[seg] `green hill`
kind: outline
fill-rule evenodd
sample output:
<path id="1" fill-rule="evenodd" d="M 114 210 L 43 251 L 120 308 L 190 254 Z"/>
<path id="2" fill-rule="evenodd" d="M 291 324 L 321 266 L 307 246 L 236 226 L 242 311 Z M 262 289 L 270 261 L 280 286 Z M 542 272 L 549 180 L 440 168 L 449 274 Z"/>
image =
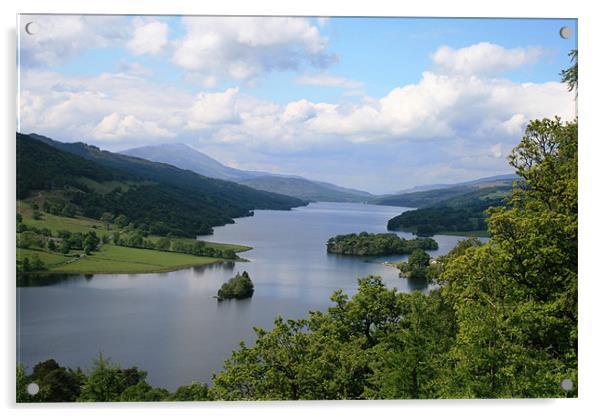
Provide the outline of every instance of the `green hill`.
<path id="1" fill-rule="evenodd" d="M 307 203 L 302 200 L 282 195 L 257 190 L 231 182 L 209 178 L 165 164 L 152 162 L 141 159 L 113 153 L 82 143 L 67 144 L 37 135 L 24 135 L 17 133 L 17 198 L 22 199 L 33 195 L 41 190 L 52 191 L 78 208 L 79 214 L 97 219 L 106 211 L 116 216 L 122 214 L 137 226 L 153 234 L 164 235 L 170 233 L 176 235 L 193 237 L 197 235 L 211 233 L 212 227 L 233 222 L 233 218 L 251 215 L 253 209 L 287 209 Z"/>
<path id="2" fill-rule="evenodd" d="M 301 178 L 272 176 L 262 176 L 237 181 L 240 183 L 259 190 L 270 191 L 311 201 L 342 202 L 363 202 L 369 200 L 372 196 L 371 194 L 364 192 L 352 190 L 312 181 Z"/>
<path id="3" fill-rule="evenodd" d="M 438 233 L 463 234 L 485 234 L 487 227 L 485 210 L 490 207 L 502 205 L 506 197 L 510 194 L 511 186 L 498 186 L 482 188 L 449 197 L 418 209 L 407 211 L 389 220 L 387 226 L 388 230 L 409 230 L 423 236 L 428 236 Z"/>

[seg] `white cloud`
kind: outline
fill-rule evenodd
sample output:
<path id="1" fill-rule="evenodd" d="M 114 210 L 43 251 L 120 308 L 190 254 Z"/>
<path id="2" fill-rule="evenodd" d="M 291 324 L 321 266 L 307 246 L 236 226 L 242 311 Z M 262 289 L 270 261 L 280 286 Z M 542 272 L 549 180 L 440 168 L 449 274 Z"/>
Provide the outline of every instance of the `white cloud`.
<path id="1" fill-rule="evenodd" d="M 220 77 L 227 76 L 237 80 L 250 80 L 266 72 L 277 70 L 297 69 L 305 65 L 323 67 L 333 61 L 333 57 L 325 52 L 327 39 L 321 36 L 317 27 L 311 24 L 309 20 L 304 18 L 278 17 L 230 17 L 226 18 L 204 17 L 186 17 L 182 19 L 187 35 L 173 43 L 175 48 L 172 59 L 173 63 L 191 72 L 199 73 L 204 76 Z"/>
<path id="2" fill-rule="evenodd" d="M 444 75 L 425 72 L 419 82 L 392 89 L 387 95 L 377 99 L 367 98 L 359 103 L 317 103 L 304 99 L 281 104 L 242 94 L 238 88 L 230 88 L 223 91 L 191 93 L 157 84 L 127 74 L 105 74 L 95 77 L 69 78 L 52 73 L 30 70 L 23 73 L 20 115 L 23 132 L 57 133 L 59 138 L 114 140 L 121 138 L 143 142 L 179 135 L 199 135 L 208 143 L 237 143 L 247 148 L 265 149 L 270 152 L 288 152 L 346 143 L 407 143 L 419 141 L 425 143 L 446 141 L 451 144 L 460 139 L 487 154 L 497 153 L 490 149 L 492 138 L 505 149 L 518 141 L 528 120 L 559 115 L 565 120 L 574 118 L 574 104 L 572 96 L 562 83 L 516 83 L 508 80 Z"/>
<path id="3" fill-rule="evenodd" d="M 455 49 L 446 46 L 442 46 L 438 48 L 431 58 L 438 71 L 449 74 L 476 75 L 491 75 L 500 74 L 535 62 L 540 59 L 543 53 L 543 49 L 539 47 L 531 47 L 507 49 L 501 46 L 487 42 L 483 42 L 463 48 Z"/>
<path id="4" fill-rule="evenodd" d="M 489 149 L 491 156 L 495 158 L 500 158 L 503 156 L 502 145 L 501 143 L 497 143 L 493 145 L 489 148 Z"/>
<path id="5" fill-rule="evenodd" d="M 175 135 L 183 130 L 187 112 L 195 96 L 170 87 L 156 85 L 138 77 L 125 74 L 102 74 L 98 76 L 69 78 L 55 73 L 34 70 L 30 69 L 22 72 L 22 88 L 20 96 L 20 131 L 25 133 L 34 132 L 43 133 L 60 140 L 106 141 L 106 140 L 143 143 L 164 140 Z"/>
<path id="6" fill-rule="evenodd" d="M 20 62 L 24 67 L 57 65 L 89 48 L 106 47 L 126 38 L 127 30 L 127 22 L 124 16 L 86 16 L 64 15 L 20 15 L 20 30 L 18 35 Z M 29 22 L 35 22 L 38 29 L 34 35 L 29 35 L 25 30 L 25 25 Z"/>
<path id="7" fill-rule="evenodd" d="M 150 54 L 158 54 L 167 43 L 168 24 L 154 20 L 145 22 L 140 19 L 136 19 L 134 22 L 134 31 L 133 36 L 126 44 L 127 48 L 132 51 L 135 55 Z"/>
<path id="8" fill-rule="evenodd" d="M 92 136 L 97 139 L 102 140 L 142 139 L 155 138 L 168 138 L 175 137 L 176 135 L 161 127 L 155 121 L 142 121 L 132 115 L 121 116 L 118 112 L 114 112 L 102 119 L 98 125 L 92 130 Z"/>
<path id="9" fill-rule="evenodd" d="M 217 93 L 208 93 L 202 92 L 198 94 L 195 101 L 190 109 L 188 121 L 188 127 L 193 129 L 204 128 L 217 124 L 235 123 L 239 123 L 239 115 L 236 110 L 236 101 L 238 93 L 238 88 L 230 88 L 223 92 Z"/>

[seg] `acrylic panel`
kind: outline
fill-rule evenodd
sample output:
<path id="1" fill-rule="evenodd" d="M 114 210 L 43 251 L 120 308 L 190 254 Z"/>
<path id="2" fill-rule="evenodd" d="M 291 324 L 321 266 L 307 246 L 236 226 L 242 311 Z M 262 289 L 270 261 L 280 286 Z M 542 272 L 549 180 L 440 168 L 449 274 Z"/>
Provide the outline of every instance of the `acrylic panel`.
<path id="1" fill-rule="evenodd" d="M 17 302 L 17 402 L 62 402 L 500 398 L 577 397 L 577 20 L 476 18 L 45 15 L 18 15 L 17 34 L 18 92 L 16 146 L 17 171 L 16 268 Z"/>

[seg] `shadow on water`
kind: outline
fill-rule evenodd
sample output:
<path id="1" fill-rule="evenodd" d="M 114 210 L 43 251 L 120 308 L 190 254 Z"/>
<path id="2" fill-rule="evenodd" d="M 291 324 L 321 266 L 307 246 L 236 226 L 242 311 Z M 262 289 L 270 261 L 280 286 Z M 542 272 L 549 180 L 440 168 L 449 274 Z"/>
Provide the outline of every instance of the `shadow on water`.
<path id="1" fill-rule="evenodd" d="M 426 291 L 429 286 L 428 282 L 426 278 L 407 278 L 408 288 L 412 291 Z"/>
<path id="2" fill-rule="evenodd" d="M 76 274 L 46 274 L 43 273 L 39 274 L 17 274 L 17 287 L 38 287 L 51 286 L 63 282 L 81 279 L 82 275 Z M 89 282 L 93 277 L 93 275 L 88 274 L 84 277 Z"/>
<path id="3" fill-rule="evenodd" d="M 230 271 L 234 270 L 236 263 L 233 261 L 225 261 L 223 262 L 211 263 L 209 264 L 194 266 L 192 268 L 195 274 L 201 274 L 209 271 L 220 270 Z"/>

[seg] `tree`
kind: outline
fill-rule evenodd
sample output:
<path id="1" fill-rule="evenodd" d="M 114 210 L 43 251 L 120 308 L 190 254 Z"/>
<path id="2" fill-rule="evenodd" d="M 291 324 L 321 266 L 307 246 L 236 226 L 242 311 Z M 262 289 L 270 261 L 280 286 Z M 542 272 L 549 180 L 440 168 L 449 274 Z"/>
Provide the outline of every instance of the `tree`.
<path id="1" fill-rule="evenodd" d="M 65 217 L 74 217 L 76 214 L 76 208 L 72 204 L 66 203 L 63 207 L 61 211 L 61 215 Z"/>
<path id="2" fill-rule="evenodd" d="M 174 401 L 206 401 L 211 399 L 209 389 L 207 384 L 195 381 L 190 384 L 178 387 L 175 393 L 170 396 L 167 400 Z"/>
<path id="3" fill-rule="evenodd" d="M 31 375 L 27 376 L 26 383 L 36 383 L 39 388 L 39 392 L 34 396 L 27 395 L 23 402 L 75 402 L 80 393 L 81 386 L 85 377 L 80 371 L 75 371 L 61 367 L 53 358 L 36 364 Z"/>
<path id="4" fill-rule="evenodd" d="M 223 257 L 226 259 L 236 259 L 236 254 L 233 249 L 228 249 L 224 251 L 223 252 Z"/>
<path id="5" fill-rule="evenodd" d="M 455 309 L 458 325 L 456 343 L 449 354 L 449 371 L 442 384 L 444 395 L 453 397 L 566 396 L 559 388 L 561 379 L 569 377 L 576 383 L 577 360 L 577 123 L 563 123 L 557 118 L 531 121 L 521 142 L 508 157 L 521 179 L 507 207 L 490 209 L 489 227 L 493 239 L 484 245 L 467 247 L 462 255 L 448 262 L 441 276 L 442 292 Z M 576 395 L 575 390 L 568 395 Z"/>
<path id="6" fill-rule="evenodd" d="M 27 384 L 25 370 L 22 365 L 18 364 L 16 370 L 16 403 L 28 402 L 30 396 L 27 392 Z"/>
<path id="7" fill-rule="evenodd" d="M 26 231 L 17 235 L 17 246 L 21 248 L 29 248 L 33 247 L 42 248 L 46 246 L 45 238 L 32 231 Z"/>
<path id="8" fill-rule="evenodd" d="M 35 220 L 39 220 L 43 219 L 43 215 L 39 210 L 35 209 L 36 210 L 33 210 L 32 218 Z"/>
<path id="9" fill-rule="evenodd" d="M 157 242 L 156 245 L 156 249 L 159 250 L 163 251 L 167 251 L 170 249 L 171 245 L 171 241 L 169 238 L 165 237 L 160 237 Z"/>
<path id="10" fill-rule="evenodd" d="M 247 272 L 245 270 L 242 274 L 238 274 L 227 282 L 222 285 L 217 294 L 218 300 L 236 298 L 234 299 L 239 299 L 248 298 L 252 296 L 254 292 L 254 286 Z"/>
<path id="11" fill-rule="evenodd" d="M 438 394 L 438 384 L 439 370 L 443 367 L 439 360 L 450 348 L 454 339 L 455 331 L 453 311 L 441 296 L 439 289 L 427 294 L 416 291 L 408 294 L 398 293 L 399 322 L 391 324 L 385 330 L 381 341 L 371 352 L 369 365 L 372 372 L 368 379 L 364 395 L 370 399 L 401 399 L 436 398 Z"/>
<path id="12" fill-rule="evenodd" d="M 49 238 L 47 246 L 49 251 L 53 252 L 57 250 L 54 240 L 50 239 Z"/>
<path id="13" fill-rule="evenodd" d="M 121 229 L 125 228 L 129 223 L 129 221 L 125 215 L 121 214 L 115 218 L 114 222 L 117 227 Z"/>
<path id="14" fill-rule="evenodd" d="M 23 219 L 21 214 L 20 213 L 16 213 L 16 220 L 17 224 L 23 223 L 22 222 Z"/>
<path id="15" fill-rule="evenodd" d="M 110 212 L 104 212 L 100 218 L 100 221 L 105 224 L 107 231 L 110 227 L 111 223 L 112 223 L 114 218 L 113 214 L 109 213 Z"/>
<path id="16" fill-rule="evenodd" d="M 38 254 L 34 254 L 32 257 L 31 266 L 31 270 L 34 271 L 38 271 L 43 270 L 45 269 L 45 265 L 43 261 L 40 258 Z"/>
<path id="17" fill-rule="evenodd" d="M 146 376 L 146 372 L 140 371 L 136 367 L 124 369 L 108 360 L 101 353 L 93 362 L 93 368 L 82 387 L 78 401 L 89 402 L 97 402 L 120 401 L 122 395 L 128 388 L 136 386 L 145 380 Z M 127 401 L 134 397 L 139 401 L 141 392 L 149 391 L 143 386 L 139 386 L 126 392 Z"/>
<path id="18" fill-rule="evenodd" d="M 577 92 L 578 84 L 578 50 L 574 49 L 568 54 L 574 64 L 570 67 L 568 69 L 562 70 L 560 74 L 562 82 L 566 83 L 568 87 L 569 91 L 573 91 Z"/>
<path id="19" fill-rule="evenodd" d="M 68 254 L 71 248 L 71 245 L 69 241 L 67 240 L 63 240 L 60 247 L 60 252 L 63 254 Z"/>
<path id="20" fill-rule="evenodd" d="M 427 276 L 427 270 L 430 265 L 430 256 L 422 249 L 415 249 L 410 255 L 407 262 L 401 263 L 399 266 L 400 271 L 400 275 L 410 279 L 425 279 Z"/>

